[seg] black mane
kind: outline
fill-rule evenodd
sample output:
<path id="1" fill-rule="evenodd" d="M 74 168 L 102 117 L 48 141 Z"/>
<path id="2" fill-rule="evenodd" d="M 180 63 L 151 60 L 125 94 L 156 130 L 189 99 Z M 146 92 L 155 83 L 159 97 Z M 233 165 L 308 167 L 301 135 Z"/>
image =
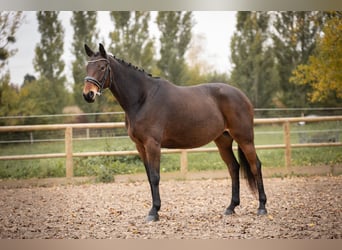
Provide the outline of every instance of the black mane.
<path id="1" fill-rule="evenodd" d="M 139 68 L 138 66 L 131 64 L 133 63 L 127 62 L 125 60 L 118 58 L 117 57 L 113 55 L 108 55 L 117 61 L 118 62 L 125 66 L 133 68 L 135 70 L 145 74 L 150 77 L 156 78 L 160 78 L 159 77 L 155 77 L 150 73 L 149 73 L 142 68 Z"/>

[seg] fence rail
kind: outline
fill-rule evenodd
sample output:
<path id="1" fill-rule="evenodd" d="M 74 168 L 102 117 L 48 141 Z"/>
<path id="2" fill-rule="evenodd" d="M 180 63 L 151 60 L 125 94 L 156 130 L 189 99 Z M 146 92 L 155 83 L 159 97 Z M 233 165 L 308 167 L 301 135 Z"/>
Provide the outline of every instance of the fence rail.
<path id="1" fill-rule="evenodd" d="M 116 122 L 114 123 L 90 123 L 68 124 L 40 125 L 7 126 L 0 126 L 0 132 L 15 132 L 53 130 L 65 130 L 65 152 L 63 153 L 37 154 L 0 156 L 0 160 L 19 160 L 32 159 L 55 158 L 66 158 L 66 178 L 73 178 L 73 157 L 111 156 L 134 155 L 138 154 L 137 150 L 123 151 L 101 152 L 73 152 L 72 142 L 73 140 L 73 129 L 115 128 L 125 128 L 125 122 Z M 285 149 L 285 165 L 288 170 L 291 166 L 291 148 L 310 147 L 319 147 L 342 146 L 341 142 L 304 143 L 295 144 L 291 144 L 290 135 L 290 123 L 307 122 L 338 121 L 342 121 L 342 116 L 327 116 L 325 117 L 301 117 L 277 118 L 255 119 L 253 124 L 283 124 L 284 144 L 260 145 L 256 145 L 256 149 Z M 186 174 L 188 167 L 188 159 L 187 154 L 197 152 L 215 152 L 219 150 L 215 147 L 210 147 L 208 148 L 180 149 L 162 149 L 161 153 L 180 153 L 180 169 L 182 174 Z"/>

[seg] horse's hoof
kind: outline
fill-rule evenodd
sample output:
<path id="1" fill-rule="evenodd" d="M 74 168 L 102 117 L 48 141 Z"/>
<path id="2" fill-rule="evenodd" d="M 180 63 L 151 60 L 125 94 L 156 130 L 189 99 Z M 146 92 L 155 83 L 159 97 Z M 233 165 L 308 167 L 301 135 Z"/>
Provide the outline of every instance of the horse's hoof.
<path id="1" fill-rule="evenodd" d="M 257 214 L 260 215 L 266 215 L 267 214 L 267 210 L 264 208 L 262 209 L 258 209 Z"/>
<path id="2" fill-rule="evenodd" d="M 155 215 L 148 215 L 146 219 L 147 222 L 155 222 L 159 220 L 159 215 L 157 214 Z"/>
<path id="3" fill-rule="evenodd" d="M 224 214 L 226 215 L 230 215 L 235 214 L 235 211 L 231 209 L 229 209 L 227 208 Z"/>

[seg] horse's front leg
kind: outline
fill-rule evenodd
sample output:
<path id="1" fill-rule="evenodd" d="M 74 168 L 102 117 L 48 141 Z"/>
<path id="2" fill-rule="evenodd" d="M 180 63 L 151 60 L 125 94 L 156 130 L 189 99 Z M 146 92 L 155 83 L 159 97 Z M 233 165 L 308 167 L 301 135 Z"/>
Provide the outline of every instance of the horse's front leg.
<path id="1" fill-rule="evenodd" d="M 159 220 L 158 210 L 159 212 L 161 205 L 160 195 L 159 192 L 160 170 L 160 156 L 161 154 L 160 143 L 159 143 L 153 139 L 149 139 L 143 146 L 143 149 L 137 150 L 143 151 L 145 155 L 143 159 L 147 175 L 151 190 L 152 198 L 152 207 L 148 214 L 146 221 L 155 221 Z"/>

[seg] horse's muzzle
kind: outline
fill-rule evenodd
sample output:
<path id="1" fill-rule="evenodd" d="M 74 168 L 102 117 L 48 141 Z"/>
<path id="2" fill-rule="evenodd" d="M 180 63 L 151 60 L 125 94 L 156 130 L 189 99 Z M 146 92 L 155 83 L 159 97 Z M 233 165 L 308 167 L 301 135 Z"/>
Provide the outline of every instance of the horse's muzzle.
<path id="1" fill-rule="evenodd" d="M 87 92 L 89 93 L 83 93 L 83 96 L 85 100 L 89 103 L 91 103 L 95 101 L 96 93 L 92 91 Z"/>

